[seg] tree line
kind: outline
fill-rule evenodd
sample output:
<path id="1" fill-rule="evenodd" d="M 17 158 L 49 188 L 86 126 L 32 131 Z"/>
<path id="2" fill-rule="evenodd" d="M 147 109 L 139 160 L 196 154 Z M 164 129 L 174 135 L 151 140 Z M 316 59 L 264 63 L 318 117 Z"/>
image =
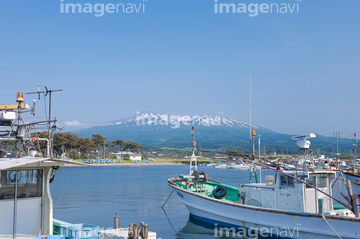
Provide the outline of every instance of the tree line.
<path id="1" fill-rule="evenodd" d="M 242 150 L 238 151 L 231 149 L 226 149 L 225 152 L 225 154 L 232 158 L 232 157 L 241 158 L 249 158 L 249 155 L 245 154 Z"/>
<path id="2" fill-rule="evenodd" d="M 96 156 L 100 156 L 104 155 L 104 151 L 110 148 L 114 151 L 118 146 L 120 151 L 129 151 L 133 152 L 138 151 L 143 147 L 135 142 L 130 141 L 126 141 L 118 139 L 113 141 L 107 141 L 102 135 L 98 134 L 92 134 L 92 138 L 83 138 L 74 133 L 68 132 L 59 132 L 53 134 L 52 146 L 54 155 L 62 155 L 64 152 L 67 157 L 76 159 L 77 158 L 90 158 L 95 155 Z M 45 154 L 46 146 L 46 142 L 42 141 L 37 141 L 33 148 Z M 48 131 L 35 133 L 32 137 L 48 138 Z"/>

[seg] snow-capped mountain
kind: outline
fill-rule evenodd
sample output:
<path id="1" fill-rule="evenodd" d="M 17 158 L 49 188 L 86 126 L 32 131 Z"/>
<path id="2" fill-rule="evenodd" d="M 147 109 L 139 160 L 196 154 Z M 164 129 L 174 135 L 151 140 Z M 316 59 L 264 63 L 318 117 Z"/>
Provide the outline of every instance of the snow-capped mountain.
<path id="1" fill-rule="evenodd" d="M 108 140 L 112 140 L 121 139 L 127 141 L 133 141 L 143 145 L 161 147 L 180 148 L 189 146 L 191 138 L 191 127 L 195 125 L 195 136 L 196 140 L 201 142 L 202 148 L 217 148 L 242 147 L 245 151 L 250 145 L 249 124 L 241 121 L 220 116 L 191 116 L 181 115 L 159 114 L 151 112 L 143 112 L 135 115 L 135 116 L 120 120 L 113 121 L 106 125 L 93 127 L 74 132 L 83 137 L 87 137 L 91 138 L 93 134 L 100 134 Z M 291 139 L 291 135 L 281 134 L 259 126 L 252 126 L 252 129 L 256 129 L 256 135 L 261 135 L 261 143 L 268 148 L 279 148 L 284 147 L 298 149 L 295 143 Z M 333 139 L 328 139 L 319 136 L 312 140 L 312 148 L 320 147 L 334 141 Z"/>
<path id="2" fill-rule="evenodd" d="M 220 116 L 210 116 L 206 115 L 202 116 L 194 115 L 196 116 L 183 115 L 179 115 L 161 114 L 150 112 L 142 112 L 132 117 L 111 122 L 111 124 L 118 125 L 131 125 L 135 124 L 139 126 L 150 125 L 166 125 L 174 128 L 174 127 L 178 128 L 183 125 L 186 126 L 188 125 L 215 126 L 238 127 L 243 128 L 249 128 L 250 126 L 248 123 L 243 122 L 233 119 L 227 118 Z M 254 129 L 259 127 L 252 126 Z"/>

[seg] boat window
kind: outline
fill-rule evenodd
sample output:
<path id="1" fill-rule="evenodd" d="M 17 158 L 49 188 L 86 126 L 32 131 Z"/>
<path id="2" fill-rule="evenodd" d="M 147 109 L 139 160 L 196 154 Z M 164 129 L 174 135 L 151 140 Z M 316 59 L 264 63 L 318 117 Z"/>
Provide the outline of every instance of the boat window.
<path id="1" fill-rule="evenodd" d="M 281 186 L 285 186 L 294 187 L 294 179 L 284 175 L 281 175 L 280 178 L 280 182 Z"/>
<path id="2" fill-rule="evenodd" d="M 307 183 L 315 187 L 316 187 L 316 177 L 314 175 L 310 175 L 309 179 L 308 177 Z M 306 185 L 306 188 L 312 188 L 310 186 Z"/>
<path id="3" fill-rule="evenodd" d="M 293 178 L 289 178 L 288 176 L 288 186 L 294 186 L 294 179 Z"/>
<path id="4" fill-rule="evenodd" d="M 1 171 L 1 181 L 0 196 L 0 200 L 7 199 L 14 199 L 14 198 L 15 192 L 14 194 L 15 189 L 15 185 L 13 184 L 8 184 L 6 178 L 7 180 L 7 171 Z"/>
<path id="5" fill-rule="evenodd" d="M 317 183 L 317 187 L 320 188 L 326 188 L 327 186 L 327 177 L 325 176 L 321 176 L 319 177 L 318 178 Z"/>
<path id="6" fill-rule="evenodd" d="M 0 200 L 7 199 L 13 199 L 15 195 L 15 186 L 17 182 L 17 198 L 42 197 L 42 186 L 43 170 L 41 169 L 39 170 L 20 170 L 22 171 L 15 170 L 1 171 L 0 190 Z"/>

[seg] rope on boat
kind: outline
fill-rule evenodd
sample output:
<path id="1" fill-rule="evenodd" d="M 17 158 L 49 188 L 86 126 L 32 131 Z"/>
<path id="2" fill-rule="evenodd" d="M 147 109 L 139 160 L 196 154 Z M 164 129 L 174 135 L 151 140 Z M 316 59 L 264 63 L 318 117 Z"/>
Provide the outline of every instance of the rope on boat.
<path id="1" fill-rule="evenodd" d="M 162 206 L 163 209 L 165 205 L 171 196 L 174 190 L 175 189 L 173 189 L 168 197 Z"/>
<path id="2" fill-rule="evenodd" d="M 324 215 L 322 213 L 321 215 L 322 217 L 326 223 L 333 231 L 338 237 L 338 238 L 342 239 L 340 236 L 330 224 L 326 219 Z"/>

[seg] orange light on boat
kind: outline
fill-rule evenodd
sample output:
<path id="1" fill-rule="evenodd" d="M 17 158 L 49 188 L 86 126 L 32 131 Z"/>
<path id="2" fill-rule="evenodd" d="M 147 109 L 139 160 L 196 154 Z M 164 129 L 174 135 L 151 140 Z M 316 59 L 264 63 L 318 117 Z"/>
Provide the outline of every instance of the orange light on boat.
<path id="1" fill-rule="evenodd" d="M 16 102 L 23 102 L 24 101 L 23 97 L 23 93 L 22 92 L 18 92 L 17 95 Z"/>
<path id="2" fill-rule="evenodd" d="M 252 135 L 255 136 L 256 135 L 256 131 L 254 130 L 252 130 Z"/>

